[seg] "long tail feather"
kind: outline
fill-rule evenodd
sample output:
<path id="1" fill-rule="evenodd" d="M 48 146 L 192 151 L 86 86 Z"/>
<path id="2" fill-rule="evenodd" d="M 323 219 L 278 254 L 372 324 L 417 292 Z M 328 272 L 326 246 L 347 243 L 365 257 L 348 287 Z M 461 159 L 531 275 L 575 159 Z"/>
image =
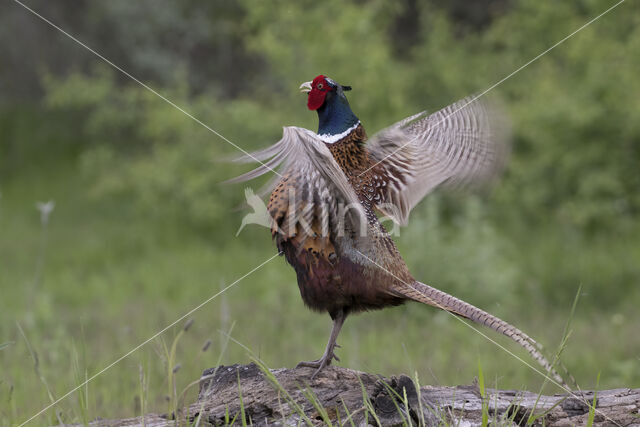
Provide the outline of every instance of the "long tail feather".
<path id="1" fill-rule="evenodd" d="M 568 387 L 563 379 L 556 371 L 553 366 L 541 352 L 541 346 L 534 340 L 520 330 L 504 321 L 478 308 L 444 292 L 420 282 L 417 281 L 411 284 L 401 285 L 393 289 L 398 293 L 412 300 L 439 308 L 488 327 L 495 331 L 507 336 L 516 342 L 529 352 L 529 353 L 550 375 L 553 379 L 565 387 Z"/>

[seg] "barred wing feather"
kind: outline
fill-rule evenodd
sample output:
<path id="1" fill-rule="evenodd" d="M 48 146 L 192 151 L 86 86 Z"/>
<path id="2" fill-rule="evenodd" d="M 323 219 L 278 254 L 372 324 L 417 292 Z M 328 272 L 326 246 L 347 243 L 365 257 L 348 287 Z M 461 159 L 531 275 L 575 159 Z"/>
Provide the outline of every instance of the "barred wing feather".
<path id="1" fill-rule="evenodd" d="M 390 204 L 394 209 L 380 209 L 401 225 L 406 225 L 410 212 L 420 200 L 438 186 L 476 186 L 487 182 L 502 169 L 508 150 L 508 129 L 507 122 L 494 105 L 470 97 L 459 101 L 433 114 L 420 113 L 403 120 L 379 132 L 368 142 L 367 147 L 374 161 L 386 176 L 388 192 L 383 197 L 381 205 Z"/>
<path id="2" fill-rule="evenodd" d="M 336 230 L 345 225 L 340 221 L 356 221 L 354 215 L 364 216 L 362 207 L 350 183 L 342 170 L 323 141 L 314 133 L 306 129 L 297 127 L 283 127 L 283 138 L 274 145 L 263 150 L 239 157 L 234 161 L 244 163 L 255 161 L 265 162 L 258 167 L 226 182 L 229 183 L 244 182 L 263 175 L 278 168 L 280 176 L 275 177 L 263 191 L 270 192 L 286 177 L 289 188 L 283 195 L 292 213 L 288 215 L 282 228 L 290 226 L 294 229 L 296 224 L 303 221 L 311 226 L 316 218 L 321 224 L 321 234 L 327 236 L 330 226 Z M 345 206 L 351 207 L 345 218 L 340 209 Z"/>

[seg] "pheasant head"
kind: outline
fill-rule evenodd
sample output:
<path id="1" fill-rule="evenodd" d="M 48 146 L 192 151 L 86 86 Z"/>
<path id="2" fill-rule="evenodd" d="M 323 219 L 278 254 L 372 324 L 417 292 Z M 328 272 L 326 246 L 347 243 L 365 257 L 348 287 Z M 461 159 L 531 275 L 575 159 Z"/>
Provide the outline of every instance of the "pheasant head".
<path id="1" fill-rule="evenodd" d="M 323 75 L 319 75 L 312 81 L 303 83 L 300 87 L 301 91 L 308 94 L 307 107 L 317 112 L 319 120 L 318 134 L 326 143 L 332 143 L 341 139 L 354 129 L 356 128 L 360 121 L 350 108 L 349 104 L 344 92 L 351 90 L 351 86 L 343 86 L 331 79 Z"/>

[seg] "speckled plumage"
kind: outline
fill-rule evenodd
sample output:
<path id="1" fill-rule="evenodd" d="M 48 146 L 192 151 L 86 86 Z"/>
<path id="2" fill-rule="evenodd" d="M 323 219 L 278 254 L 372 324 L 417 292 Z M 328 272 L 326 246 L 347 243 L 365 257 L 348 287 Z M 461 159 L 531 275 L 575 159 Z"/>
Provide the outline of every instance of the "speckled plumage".
<path id="1" fill-rule="evenodd" d="M 311 222 L 312 235 L 306 235 L 299 225 L 294 228 L 289 227 L 288 218 L 290 207 L 287 195 L 291 191 L 298 192 L 306 187 L 301 182 L 304 177 L 285 176 L 278 184 L 271 195 L 267 209 L 274 220 L 272 232 L 278 247 L 285 255 L 287 260 L 295 269 L 302 298 L 307 306 L 317 311 L 327 311 L 333 317 L 339 311 L 350 313 L 402 304 L 404 299 L 394 295 L 379 284 L 386 283 L 392 287 L 388 273 L 367 262 L 358 262 L 362 257 L 357 250 L 378 261 L 393 267 L 396 272 L 408 282 L 413 280 L 393 242 L 379 222 L 375 213 L 375 200 L 379 200 L 383 187 L 377 186 L 372 171 L 366 171 L 374 163 L 365 148 L 366 134 L 362 126 L 358 126 L 354 131 L 338 142 L 327 145 L 333 157 L 344 173 L 364 209 L 366 237 L 358 236 L 358 231 L 351 228 L 345 230 L 344 237 L 322 233 L 322 216 L 314 216 Z"/>

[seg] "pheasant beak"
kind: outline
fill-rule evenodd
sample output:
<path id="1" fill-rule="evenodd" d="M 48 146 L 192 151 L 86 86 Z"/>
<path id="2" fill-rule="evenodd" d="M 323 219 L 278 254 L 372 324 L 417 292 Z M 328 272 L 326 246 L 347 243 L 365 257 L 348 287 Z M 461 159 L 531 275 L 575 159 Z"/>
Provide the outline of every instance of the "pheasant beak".
<path id="1" fill-rule="evenodd" d="M 310 81 L 309 81 L 301 84 L 299 88 L 301 92 L 305 93 L 309 93 L 312 89 L 312 85 L 311 87 L 312 82 Z"/>

